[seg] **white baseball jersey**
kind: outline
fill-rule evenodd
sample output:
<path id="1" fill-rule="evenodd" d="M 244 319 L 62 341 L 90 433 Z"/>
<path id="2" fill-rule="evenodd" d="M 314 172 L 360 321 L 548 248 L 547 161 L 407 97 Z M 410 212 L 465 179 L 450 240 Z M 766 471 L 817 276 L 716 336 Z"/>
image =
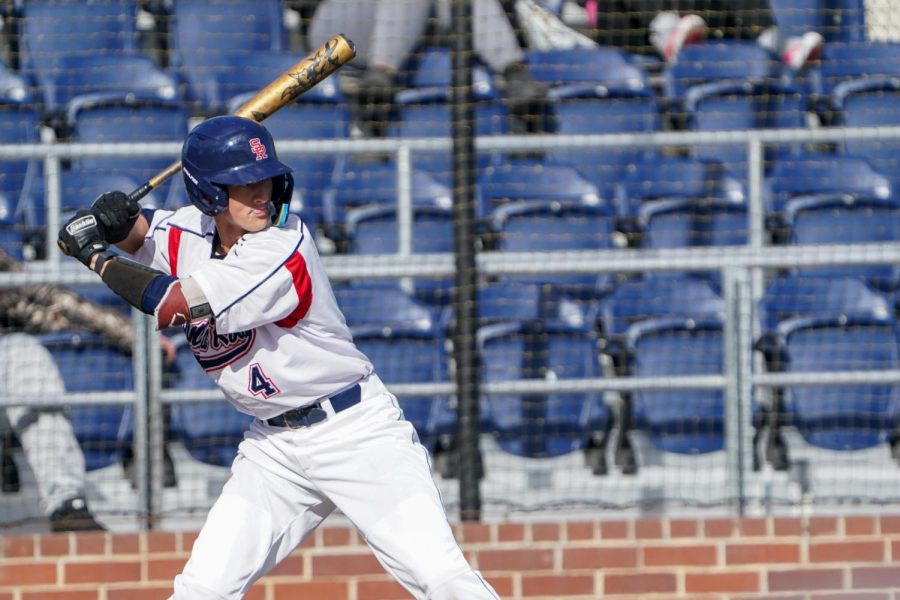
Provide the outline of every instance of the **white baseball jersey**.
<path id="1" fill-rule="evenodd" d="M 223 391 L 227 399 L 240 411 L 264 420 L 342 391 L 374 371 L 370 360 L 357 349 L 335 299 L 313 239 L 301 219 L 292 214 L 284 226 L 242 236 L 225 257 L 213 257 L 215 227 L 213 219 L 191 206 L 174 211 L 155 210 L 146 240 L 134 258 L 144 264 L 182 279 L 192 277 L 200 286 L 212 308 L 212 319 L 184 327 L 187 340 L 201 366 Z"/>

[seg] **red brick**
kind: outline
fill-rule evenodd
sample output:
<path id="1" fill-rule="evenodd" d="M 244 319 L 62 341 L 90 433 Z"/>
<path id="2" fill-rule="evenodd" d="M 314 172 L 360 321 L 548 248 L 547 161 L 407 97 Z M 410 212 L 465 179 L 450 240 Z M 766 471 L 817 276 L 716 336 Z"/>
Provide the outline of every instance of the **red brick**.
<path id="1" fill-rule="evenodd" d="M 491 529 L 489 525 L 481 523 L 465 523 L 457 527 L 457 539 L 464 543 L 485 543 L 491 541 Z"/>
<path id="2" fill-rule="evenodd" d="M 147 552 L 152 553 L 168 553 L 175 552 L 177 548 L 177 543 L 175 534 L 171 532 L 157 531 L 150 531 L 145 534 Z"/>
<path id="3" fill-rule="evenodd" d="M 735 523 L 732 519 L 718 518 L 704 520 L 704 536 L 710 538 L 716 538 L 729 537 L 733 535 Z"/>
<path id="4" fill-rule="evenodd" d="M 884 562 L 884 546 L 882 542 L 859 542 L 831 542 L 825 543 L 821 542 L 811 543 L 809 549 L 809 560 L 814 563 L 825 562 Z"/>
<path id="5" fill-rule="evenodd" d="M 810 517 L 808 529 L 811 536 L 816 536 L 834 535 L 838 533 L 838 519 L 835 517 Z"/>
<path id="6" fill-rule="evenodd" d="M 643 549 L 644 564 L 651 567 L 666 566 L 711 566 L 716 564 L 717 560 L 716 547 L 711 545 L 701 546 L 650 546 Z"/>
<path id="7" fill-rule="evenodd" d="M 49 584 L 57 582 L 57 567 L 55 563 L 51 562 L 31 562 L 33 563 L 15 564 L 8 564 L 0 565 L 0 586 L 16 586 Z"/>
<path id="8" fill-rule="evenodd" d="M 321 544 L 326 547 L 331 546 L 348 546 L 351 542 L 351 531 L 345 527 L 325 527 L 319 529 L 321 536 Z"/>
<path id="9" fill-rule="evenodd" d="M 43 535 L 39 537 L 39 555 L 46 557 L 55 557 L 68 555 L 70 552 L 70 536 L 67 532 L 61 534 Z"/>
<path id="10" fill-rule="evenodd" d="M 522 590 L 523 596 L 544 596 L 560 598 L 565 596 L 594 594 L 595 590 L 594 576 L 590 575 L 558 575 L 536 576 L 522 575 Z"/>
<path id="11" fill-rule="evenodd" d="M 156 586 L 154 587 L 126 588 L 118 587 L 114 589 L 109 589 L 106 596 L 107 600 L 159 600 L 168 597 L 172 592 L 172 586 Z"/>
<path id="12" fill-rule="evenodd" d="M 276 584 L 272 586 L 272 600 L 295 600 L 299 598 L 314 598 L 318 600 L 346 600 L 349 595 L 349 586 L 347 582 L 339 581 L 313 581 L 309 582 L 289 583 Z"/>
<path id="13" fill-rule="evenodd" d="M 629 528 L 630 524 L 626 521 L 605 521 L 600 523 L 600 539 L 626 539 L 630 537 Z"/>
<path id="14" fill-rule="evenodd" d="M 329 576 L 350 575 L 383 574 L 384 570 L 372 553 L 364 554 L 350 554 L 319 556 L 312 557 L 312 570 L 311 574 L 315 577 Z"/>
<path id="15" fill-rule="evenodd" d="M 900 562 L 900 540 L 895 540 L 891 542 L 891 560 L 895 562 Z"/>
<path id="16" fill-rule="evenodd" d="M 675 592 L 677 585 L 676 576 L 671 573 L 658 573 L 649 572 L 645 573 L 623 574 L 608 574 L 604 576 L 604 595 L 642 594 Z"/>
<path id="17" fill-rule="evenodd" d="M 514 589 L 514 582 L 513 578 L 507 575 L 499 574 L 493 574 L 490 576 L 484 576 L 487 581 L 494 589 L 501 598 L 507 598 L 513 595 Z"/>
<path id="18" fill-rule="evenodd" d="M 295 554 L 287 557 L 278 564 L 270 573 L 277 576 L 298 576 L 304 574 L 304 556 Z"/>
<path id="19" fill-rule="evenodd" d="M 185 564 L 184 560 L 180 558 L 157 558 L 147 560 L 147 576 L 150 581 L 170 581 L 181 572 Z"/>
<path id="20" fill-rule="evenodd" d="M 733 592 L 750 592 L 759 590 L 760 578 L 758 574 L 753 572 L 734 572 L 712 573 L 687 573 L 685 579 L 685 590 L 690 593 L 711 593 L 716 592 L 720 593 Z"/>
<path id="21" fill-rule="evenodd" d="M 125 554 L 137 554 L 141 551 L 140 536 L 136 534 L 121 534 L 112 536 L 111 545 L 113 555 L 118 556 Z M 175 536 L 173 534 L 173 544 Z"/>
<path id="22" fill-rule="evenodd" d="M 887 592 L 866 592 L 854 591 L 852 592 L 826 593 L 814 594 L 810 596 L 810 600 L 891 600 L 891 594 Z"/>
<path id="23" fill-rule="evenodd" d="M 843 580 L 842 572 L 837 569 L 807 569 L 803 570 L 769 571 L 768 576 L 768 590 L 773 591 L 806 591 L 832 589 L 841 589 Z"/>
<path id="24" fill-rule="evenodd" d="M 660 519 L 653 518 L 637 519 L 634 524 L 635 537 L 638 539 L 659 539 L 663 537 L 663 521 Z"/>
<path id="25" fill-rule="evenodd" d="M 63 566 L 63 579 L 66 584 L 91 583 L 124 582 L 136 581 L 140 579 L 141 573 L 141 564 L 136 561 L 107 561 L 78 561 L 66 562 Z"/>
<path id="26" fill-rule="evenodd" d="M 562 567 L 564 571 L 583 569 L 635 568 L 638 564 L 638 549 L 634 547 L 595 547 L 593 548 L 563 548 L 562 553 Z"/>
<path id="27" fill-rule="evenodd" d="M 56 591 L 45 590 L 37 592 L 23 592 L 22 596 L 22 600 L 97 600 L 98 596 L 98 592 L 94 590 L 66 590 Z"/>
<path id="28" fill-rule="evenodd" d="M 880 518 L 880 532 L 883 534 L 896 534 L 900 533 L 900 516 L 881 515 Z"/>
<path id="29" fill-rule="evenodd" d="M 560 524 L 558 523 L 535 523 L 531 525 L 532 535 L 532 540 L 536 542 L 547 541 L 558 541 L 562 538 Z"/>
<path id="30" fill-rule="evenodd" d="M 845 531 L 846 535 L 850 536 L 863 535 L 871 535 L 875 533 L 876 522 L 874 517 L 867 516 L 844 516 Z"/>
<path id="31" fill-rule="evenodd" d="M 851 572 L 852 588 L 896 588 L 900 587 L 900 569 L 893 567 L 884 566 L 886 567 L 854 567 Z"/>
<path id="32" fill-rule="evenodd" d="M 521 523 L 500 523 L 497 528 L 498 541 L 502 542 L 519 541 L 523 541 L 525 538 L 525 526 Z"/>
<path id="33" fill-rule="evenodd" d="M 763 595 L 741 596 L 728 596 L 728 600 L 807 600 L 806 595 L 784 594 L 775 594 L 767 593 Z"/>
<path id="34" fill-rule="evenodd" d="M 768 534 L 767 529 L 767 520 L 764 518 L 742 518 L 738 520 L 738 534 L 743 537 L 754 536 L 764 536 Z"/>
<path id="35" fill-rule="evenodd" d="M 356 587 L 358 600 L 408 600 L 409 594 L 406 590 L 395 581 L 391 579 L 383 579 L 379 580 L 362 580 L 358 582 Z"/>
<path id="36" fill-rule="evenodd" d="M 773 519 L 773 533 L 777 536 L 799 536 L 804 534 L 806 530 L 806 526 L 799 518 L 793 517 L 777 517 Z"/>
<path id="37" fill-rule="evenodd" d="M 35 556 L 36 552 L 35 538 L 32 536 L 10 536 L 0 538 L 2 540 L 3 556 L 9 558 L 31 557 Z"/>
<path id="38" fill-rule="evenodd" d="M 596 537 L 597 526 L 596 523 L 590 522 L 574 522 L 565 524 L 566 536 L 569 541 L 591 540 Z"/>
<path id="39" fill-rule="evenodd" d="M 75 548 L 75 554 L 85 556 L 95 556 L 105 554 L 106 541 L 107 535 L 102 532 L 83 532 L 73 537 Z"/>
<path id="40" fill-rule="evenodd" d="M 796 563 L 800 562 L 800 544 L 786 543 L 772 543 L 768 544 L 760 543 L 753 544 L 735 543 L 726 545 L 725 550 L 725 560 L 727 565 L 754 564 L 773 564 Z"/>
<path id="41" fill-rule="evenodd" d="M 181 549 L 188 552 L 191 550 L 196 539 L 200 532 L 183 532 L 181 540 Z"/>
<path id="42" fill-rule="evenodd" d="M 482 550 L 477 553 L 478 568 L 483 571 L 510 571 L 546 569 L 553 567 L 553 550 L 531 550 L 517 549 L 515 550 Z"/>
<path id="43" fill-rule="evenodd" d="M 674 519 L 669 522 L 670 533 L 670 537 L 674 538 L 685 537 L 698 537 L 698 521 L 691 519 Z"/>

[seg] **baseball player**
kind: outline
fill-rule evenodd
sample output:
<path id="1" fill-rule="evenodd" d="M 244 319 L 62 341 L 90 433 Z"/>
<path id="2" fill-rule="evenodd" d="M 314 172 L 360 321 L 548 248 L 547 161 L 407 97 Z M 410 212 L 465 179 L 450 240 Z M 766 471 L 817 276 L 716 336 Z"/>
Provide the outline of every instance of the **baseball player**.
<path id="1" fill-rule="evenodd" d="M 415 597 L 438 600 L 499 598 L 496 593 L 468 564 L 453 535 L 432 477 L 427 452 L 366 356 L 357 349 L 338 308 L 309 230 L 288 208 L 294 182 L 289 167 L 279 162 L 271 135 L 262 125 L 242 117 L 222 116 L 203 121 L 189 133 L 181 150 L 184 182 L 191 205 L 175 211 L 143 211 L 121 192 L 108 192 L 67 221 L 59 232 L 59 246 L 101 275 L 105 284 L 134 306 L 155 318 L 159 328 L 182 326 L 196 358 L 236 409 L 255 417 L 241 442 L 229 479 L 207 517 L 183 572 L 174 579 L 175 600 L 242 599 L 252 584 L 292 552 L 335 508 L 348 517 L 362 534 L 382 565 Z M 134 261 L 107 249 L 110 242 L 133 257 Z"/>

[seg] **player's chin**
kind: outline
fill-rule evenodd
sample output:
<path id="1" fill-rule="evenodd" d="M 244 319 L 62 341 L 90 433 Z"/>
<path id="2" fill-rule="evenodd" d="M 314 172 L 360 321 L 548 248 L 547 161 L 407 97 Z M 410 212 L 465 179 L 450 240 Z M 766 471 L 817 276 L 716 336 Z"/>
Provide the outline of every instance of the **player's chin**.
<path id="1" fill-rule="evenodd" d="M 267 213 L 255 213 L 246 217 L 241 227 L 248 232 L 253 233 L 264 230 L 271 225 L 271 216 Z"/>

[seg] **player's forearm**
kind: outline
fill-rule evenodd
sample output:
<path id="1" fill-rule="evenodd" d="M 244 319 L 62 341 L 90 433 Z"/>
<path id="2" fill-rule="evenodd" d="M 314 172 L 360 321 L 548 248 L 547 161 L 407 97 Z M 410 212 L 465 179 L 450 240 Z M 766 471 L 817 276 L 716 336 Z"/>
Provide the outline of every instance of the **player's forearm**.
<path id="1" fill-rule="evenodd" d="M 144 215 L 140 214 L 137 218 L 127 237 L 123 240 L 115 244 L 120 250 L 132 254 L 138 251 L 142 246 L 149 230 L 149 223 Z"/>

